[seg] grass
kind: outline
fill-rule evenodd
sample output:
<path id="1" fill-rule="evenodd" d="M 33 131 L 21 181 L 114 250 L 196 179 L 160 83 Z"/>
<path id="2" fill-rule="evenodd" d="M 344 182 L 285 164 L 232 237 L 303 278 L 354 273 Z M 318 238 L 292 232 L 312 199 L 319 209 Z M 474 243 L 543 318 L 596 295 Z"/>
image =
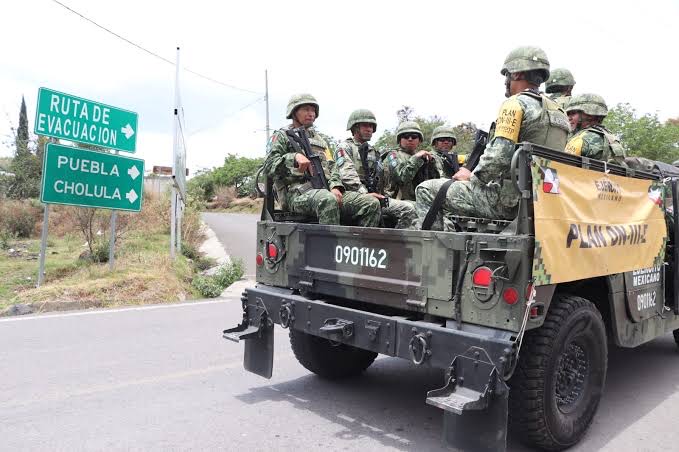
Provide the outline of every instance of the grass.
<path id="1" fill-rule="evenodd" d="M 174 262 L 169 257 L 169 235 L 162 233 L 144 233 L 134 230 L 123 241 L 117 252 L 114 271 L 110 271 L 108 263 L 95 264 L 79 260 L 78 256 L 86 249 L 81 238 L 71 235 L 60 238 L 51 238 L 46 257 L 46 280 L 42 287 L 35 288 L 38 269 L 39 240 L 14 240 L 9 242 L 10 248 L 26 248 L 30 259 L 8 256 L 8 250 L 0 250 L 0 299 L 0 309 L 18 303 L 44 304 L 46 311 L 51 303 L 76 304 L 80 307 L 96 307 L 167 302 L 196 298 L 201 295 L 190 285 L 195 272 L 189 260 L 179 254 Z"/>

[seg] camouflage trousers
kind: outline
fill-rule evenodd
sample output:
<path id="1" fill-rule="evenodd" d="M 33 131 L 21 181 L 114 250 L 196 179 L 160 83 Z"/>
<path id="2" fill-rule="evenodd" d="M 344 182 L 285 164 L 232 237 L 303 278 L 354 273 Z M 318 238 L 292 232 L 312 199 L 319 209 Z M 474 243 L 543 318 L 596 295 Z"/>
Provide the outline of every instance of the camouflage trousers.
<path id="1" fill-rule="evenodd" d="M 382 214 L 384 222 L 389 225 L 395 225 L 394 227 L 398 229 L 420 229 L 421 226 L 415 206 L 415 202 L 411 201 L 399 200 L 390 198 L 388 207 L 382 209 Z"/>
<path id="2" fill-rule="evenodd" d="M 472 181 L 456 181 L 450 185 L 440 211 L 437 216 L 432 226 L 432 230 L 456 231 L 454 216 L 464 216 L 497 219 L 512 219 L 516 213 L 516 208 L 509 208 L 500 202 L 501 188 L 500 184 L 484 185 L 474 180 Z M 420 223 L 424 220 L 441 186 L 450 179 L 443 178 L 425 181 L 416 187 L 416 208 Z"/>
<path id="3" fill-rule="evenodd" d="M 329 224 L 336 225 L 343 224 L 367 227 L 377 227 L 379 223 L 379 213 L 380 205 L 378 200 L 370 195 L 360 194 L 356 192 L 344 192 L 341 208 L 338 204 L 335 195 L 327 189 L 311 189 L 302 193 L 291 192 L 288 199 L 288 205 L 292 212 L 305 215 L 316 216 L 320 224 Z"/>

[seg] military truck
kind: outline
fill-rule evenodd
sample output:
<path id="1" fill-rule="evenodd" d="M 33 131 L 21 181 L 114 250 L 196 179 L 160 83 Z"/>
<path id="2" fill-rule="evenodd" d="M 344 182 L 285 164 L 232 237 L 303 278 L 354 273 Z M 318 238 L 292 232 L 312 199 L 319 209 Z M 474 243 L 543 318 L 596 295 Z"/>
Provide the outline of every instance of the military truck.
<path id="1" fill-rule="evenodd" d="M 415 365 L 443 369 L 443 387 L 429 391 L 425 402 L 443 410 L 445 443 L 464 450 L 505 450 L 508 427 L 526 445 L 549 450 L 565 449 L 579 442 L 595 415 L 605 385 L 608 347 L 635 347 L 674 330 L 678 341 L 679 303 L 676 238 L 678 224 L 676 167 L 656 162 L 622 167 L 525 143 L 518 145 L 512 160 L 510 181 L 518 186 L 521 195 L 517 217 L 510 221 L 455 216 L 456 232 L 402 230 L 321 225 L 276 209 L 273 196 L 267 196 L 256 239 L 257 285 L 242 293 L 243 319 L 239 326 L 223 331 L 226 339 L 245 342 L 244 368 L 268 379 L 273 373 L 274 323 L 288 330 L 295 357 L 304 367 L 323 378 L 338 379 L 358 376 L 381 354 L 409 360 Z"/>

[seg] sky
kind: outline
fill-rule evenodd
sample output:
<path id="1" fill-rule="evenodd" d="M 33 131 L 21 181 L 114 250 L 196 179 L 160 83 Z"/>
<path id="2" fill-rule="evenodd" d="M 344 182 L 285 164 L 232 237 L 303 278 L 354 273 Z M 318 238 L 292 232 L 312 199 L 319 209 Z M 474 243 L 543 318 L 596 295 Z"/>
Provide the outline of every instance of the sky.
<path id="1" fill-rule="evenodd" d="M 52 0 L 24 0 L 0 5 L 0 37 L 3 49 L 0 69 L 0 157 L 12 155 L 12 128 L 17 126 L 22 95 L 28 107 L 29 129 L 33 131 L 38 88 L 45 87 L 139 113 L 136 157 L 145 159 L 147 170 L 154 165 L 171 165 L 176 48 L 180 47 L 179 91 L 186 124 L 187 167 L 192 172 L 221 165 L 229 152 L 247 157 L 263 157 L 266 145 L 264 89 L 264 71 L 268 69 L 271 128 L 285 126 L 285 107 L 292 93 L 311 92 L 321 103 L 317 129 L 339 139 L 348 136 L 345 127 L 349 113 L 356 108 L 370 108 L 378 118 L 378 134 L 397 125 L 396 111 L 403 105 L 413 106 L 419 116 L 441 115 L 452 126 L 469 121 L 487 129 L 504 98 L 504 79 L 499 73 L 506 54 L 518 45 L 533 45 L 545 49 L 553 68 L 568 67 L 577 79 L 574 93 L 597 92 L 611 105 L 626 101 L 642 113 L 657 113 L 662 120 L 679 116 L 679 93 L 671 83 L 679 73 L 679 60 L 674 54 L 679 1 L 635 2 L 605 1 L 533 2 L 479 1 L 473 2 L 411 1 L 321 1 L 301 3 L 286 1 L 148 1 L 58 0 L 68 7 L 120 36 L 112 35 Z M 125 39 L 137 44 L 158 57 L 127 43 Z"/>

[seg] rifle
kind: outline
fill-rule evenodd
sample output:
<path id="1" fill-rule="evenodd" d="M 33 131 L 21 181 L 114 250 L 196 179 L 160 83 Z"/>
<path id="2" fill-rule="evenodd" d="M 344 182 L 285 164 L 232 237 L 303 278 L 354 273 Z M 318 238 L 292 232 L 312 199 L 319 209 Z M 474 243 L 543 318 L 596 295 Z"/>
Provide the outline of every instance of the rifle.
<path id="1" fill-rule="evenodd" d="M 309 141 L 306 129 L 303 127 L 285 130 L 292 146 L 296 153 L 302 153 L 311 163 L 311 168 L 305 174 L 305 179 L 309 181 L 314 189 L 329 189 L 329 185 L 323 169 L 322 163 L 319 155 L 313 152 Z M 296 160 L 293 166 L 298 167 Z"/>
<path id="2" fill-rule="evenodd" d="M 488 143 L 489 133 L 482 130 L 477 129 L 475 135 L 474 142 L 474 146 L 464 166 L 469 170 L 473 171 L 478 164 L 482 155 L 483 154 Z M 491 131 L 494 127 L 494 123 L 491 127 Z"/>
<path id="3" fill-rule="evenodd" d="M 365 141 L 358 149 L 365 175 L 365 179 L 364 183 L 369 193 L 379 193 L 379 174 L 377 174 L 377 161 L 371 168 L 368 164 L 367 159 L 367 153 L 370 145 Z M 388 207 L 389 203 L 388 197 L 385 197 L 379 200 L 382 208 Z"/>
<path id="4" fill-rule="evenodd" d="M 448 152 L 442 154 L 444 158 L 444 163 L 450 168 L 452 176 L 459 171 L 460 167 L 458 160 L 458 153 Z"/>

